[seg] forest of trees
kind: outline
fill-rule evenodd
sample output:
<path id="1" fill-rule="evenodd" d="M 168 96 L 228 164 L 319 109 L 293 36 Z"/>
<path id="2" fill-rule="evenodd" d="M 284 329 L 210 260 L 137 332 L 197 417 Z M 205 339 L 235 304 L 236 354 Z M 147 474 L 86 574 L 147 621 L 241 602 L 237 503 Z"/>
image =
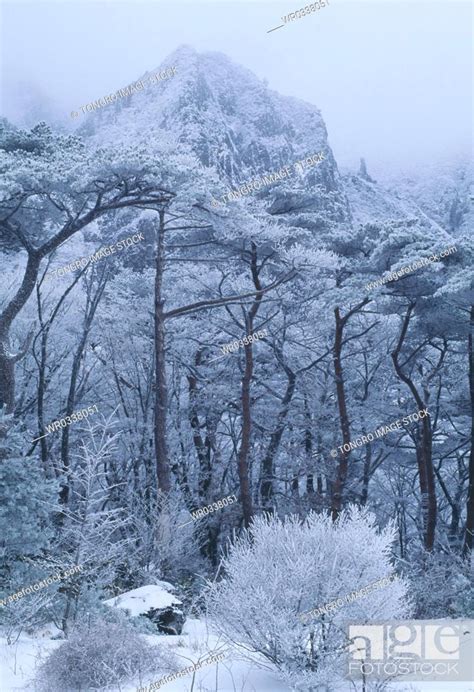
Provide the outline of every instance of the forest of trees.
<path id="1" fill-rule="evenodd" d="M 17 130 L 4 121 L 1 127 L 1 180 L 0 227 L 2 290 L 0 317 L 0 479 L 2 487 L 0 593 L 2 597 L 69 565 L 84 565 L 81 574 L 0 614 L 11 633 L 52 619 L 66 633 L 103 599 L 159 578 L 178 583 L 193 603 L 200 593 L 199 576 L 213 578 L 230 537 L 250 526 L 257 515 L 306 518 L 310 511 L 336 520 L 349 505 L 371 510 L 381 528 L 393 520 L 397 529 L 391 555 L 398 571 L 411 581 L 416 617 L 463 617 L 472 612 L 471 563 L 474 534 L 474 387 L 472 241 L 457 227 L 427 226 L 415 218 L 355 224 L 342 223 L 340 205 L 330 188 L 317 190 L 331 214 L 319 217 L 301 205 L 286 210 L 287 224 L 265 207 L 265 192 L 214 210 L 210 200 L 223 197 L 224 185 L 185 147 L 175 152 L 108 146 L 94 148 L 79 137 L 55 134 L 44 122 L 29 131 Z M 62 275 L 44 279 L 53 267 L 63 267 L 137 232 L 145 241 Z M 457 252 L 367 292 L 366 283 L 452 246 Z M 425 408 L 430 414 L 357 448 L 331 454 L 333 450 Z M 194 511 L 235 493 L 238 501 L 180 529 Z M 48 434 L 46 425 L 90 406 L 100 413 Z M 265 329 L 267 334 L 222 357 L 220 346 Z"/>

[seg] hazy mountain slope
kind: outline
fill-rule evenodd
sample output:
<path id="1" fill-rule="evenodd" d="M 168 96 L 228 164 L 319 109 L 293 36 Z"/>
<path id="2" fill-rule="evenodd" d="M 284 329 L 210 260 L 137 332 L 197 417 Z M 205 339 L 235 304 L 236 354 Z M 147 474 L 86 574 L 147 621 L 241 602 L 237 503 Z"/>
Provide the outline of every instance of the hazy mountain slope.
<path id="1" fill-rule="evenodd" d="M 373 222 L 381 222 L 393 219 L 401 220 L 405 219 L 410 220 L 417 219 L 419 225 L 425 228 L 440 228 L 439 224 L 427 215 L 423 209 L 405 192 L 398 192 L 394 190 L 389 190 L 382 185 L 370 182 L 355 174 L 343 175 L 344 189 L 348 199 L 353 219 L 355 225 Z"/>
<path id="2" fill-rule="evenodd" d="M 471 232 L 474 219 L 474 169 L 472 161 L 461 159 L 450 162 L 434 163 L 425 167 L 421 170 L 414 171 L 409 175 L 404 175 L 391 184 L 389 190 L 395 186 L 406 196 L 416 200 L 417 204 L 432 218 L 436 220 L 445 228 L 454 234 L 463 233 L 467 234 Z"/>
<path id="3" fill-rule="evenodd" d="M 1 96 L 2 104 L 2 115 L 20 128 L 32 128 L 40 122 L 45 121 L 56 130 L 67 130 L 69 124 L 64 113 L 47 93 L 33 81 L 19 81 L 3 86 L 4 91 Z"/>
<path id="4" fill-rule="evenodd" d="M 320 186 L 324 192 L 332 194 L 331 209 L 327 205 L 324 210 L 329 216 L 334 215 L 334 203 L 336 199 L 338 220 L 348 222 L 350 218 L 338 168 L 328 142 L 326 126 L 317 107 L 290 97 L 284 97 L 271 90 L 250 71 L 236 64 L 220 53 L 197 53 L 194 49 L 185 46 L 176 50 L 153 73 L 175 65 L 178 74 L 158 84 L 150 84 L 142 91 L 90 114 L 79 130 L 80 134 L 91 137 L 99 143 L 130 143 L 145 142 L 150 148 L 157 137 L 190 146 L 204 166 L 215 168 L 222 180 L 232 187 L 259 175 L 278 170 L 285 165 L 291 165 L 300 159 L 324 151 L 325 161 L 306 172 L 301 192 L 308 193 Z M 291 182 L 298 191 L 298 176 L 292 176 Z"/>
<path id="5" fill-rule="evenodd" d="M 167 140 L 169 146 L 184 145 L 192 150 L 204 166 L 214 168 L 222 180 L 230 187 L 283 167 L 311 154 L 324 151 L 326 161 L 305 172 L 303 176 L 293 175 L 291 179 L 263 192 L 269 213 L 296 226 L 320 228 L 331 222 L 348 226 L 393 219 L 416 219 L 423 228 L 438 228 L 442 218 L 433 219 L 428 205 L 422 210 L 407 189 L 388 189 L 359 175 L 341 175 L 329 144 L 326 126 L 317 106 L 273 92 L 249 70 L 232 62 L 228 57 L 220 53 L 200 53 L 188 46 L 181 46 L 158 67 L 143 75 L 143 79 L 171 67 L 176 67 L 176 75 L 157 84 L 147 84 L 145 89 L 85 116 L 78 132 L 98 143 L 146 144 L 148 149 Z M 117 83 L 117 90 L 128 85 Z"/>

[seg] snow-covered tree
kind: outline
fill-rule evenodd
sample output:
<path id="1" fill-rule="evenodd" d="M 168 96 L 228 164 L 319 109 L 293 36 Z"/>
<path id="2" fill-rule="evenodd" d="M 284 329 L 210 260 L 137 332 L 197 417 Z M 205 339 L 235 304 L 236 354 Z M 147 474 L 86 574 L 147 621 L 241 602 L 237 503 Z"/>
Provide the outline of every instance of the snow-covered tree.
<path id="1" fill-rule="evenodd" d="M 61 617 L 61 627 L 67 632 L 70 618 L 74 618 L 77 612 L 81 595 L 85 593 L 90 583 L 94 583 L 96 588 L 111 587 L 124 555 L 132 555 L 134 551 L 133 545 L 125 531 L 130 521 L 124 511 L 123 507 L 117 506 L 117 491 L 123 484 L 115 480 L 114 459 L 116 436 L 112 431 L 113 424 L 110 419 L 93 426 L 89 423 L 89 440 L 84 441 L 76 455 L 78 460 L 74 470 L 70 474 L 71 498 L 68 509 L 61 506 L 62 522 L 61 554 L 55 559 L 58 563 L 66 559 L 74 564 L 83 566 L 82 572 L 68 582 L 68 586 L 64 588 L 65 602 Z"/>
<path id="2" fill-rule="evenodd" d="M 310 513 L 305 520 L 294 517 L 257 517 L 247 531 L 233 541 L 229 554 L 223 561 L 224 578 L 209 585 L 208 599 L 209 613 L 221 633 L 250 656 L 258 654 L 276 666 L 282 674 L 296 689 L 333 680 L 343 673 L 341 666 L 348 644 L 347 625 L 408 616 L 411 610 L 408 581 L 396 577 L 386 585 L 370 589 L 359 597 L 355 592 L 393 574 L 395 569 L 391 559 L 391 546 L 395 538 L 395 525 L 391 523 L 381 530 L 377 529 L 375 517 L 365 510 L 352 506 L 341 512 L 335 524 L 327 515 Z"/>
<path id="3" fill-rule="evenodd" d="M 53 535 L 53 511 L 58 485 L 55 481 L 45 479 L 38 464 L 38 458 L 25 456 L 24 440 L 11 416 L 0 414 L 0 421 L 0 592 L 10 592 L 33 581 L 42 574 L 40 567 Z"/>

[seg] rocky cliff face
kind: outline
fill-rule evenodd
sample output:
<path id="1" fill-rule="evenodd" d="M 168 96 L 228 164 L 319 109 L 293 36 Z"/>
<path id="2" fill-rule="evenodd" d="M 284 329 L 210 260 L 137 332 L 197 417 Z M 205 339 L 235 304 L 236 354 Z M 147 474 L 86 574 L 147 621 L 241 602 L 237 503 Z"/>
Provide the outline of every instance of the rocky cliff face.
<path id="1" fill-rule="evenodd" d="M 277 201 L 274 191 L 266 196 L 273 205 L 271 213 L 311 211 L 323 212 L 334 220 L 349 223 L 350 214 L 336 162 L 328 142 L 327 131 L 320 112 L 316 106 L 273 92 L 249 70 L 233 63 L 228 57 L 219 53 L 200 53 L 187 46 L 183 46 L 170 55 L 158 68 L 142 76 L 144 81 L 152 74 L 174 66 L 177 74 L 172 78 L 156 84 L 147 83 L 145 89 L 89 114 L 78 133 L 102 143 L 131 143 L 146 142 L 148 146 L 156 138 L 189 147 L 204 166 L 214 168 L 222 180 L 232 188 L 257 176 L 278 170 L 303 158 L 322 151 L 326 160 L 309 169 L 301 176 L 294 176 L 287 182 L 286 193 Z"/>
<path id="2" fill-rule="evenodd" d="M 222 181 L 231 188 L 257 177 L 293 164 L 300 159 L 322 151 L 325 157 L 323 162 L 257 195 L 265 199 L 267 212 L 278 218 L 279 222 L 316 231 L 335 225 L 347 228 L 368 222 L 381 222 L 391 219 L 415 219 L 425 228 L 440 228 L 427 209 L 422 210 L 406 190 L 385 188 L 359 173 L 342 177 L 328 142 L 327 130 L 320 112 L 316 106 L 294 98 L 283 96 L 270 89 L 249 70 L 232 62 L 227 56 L 219 53 L 200 53 L 188 46 L 181 46 L 157 68 L 137 77 L 146 84 L 145 89 L 123 98 L 86 116 L 77 133 L 98 143 L 144 145 L 149 149 L 155 144 L 166 142 L 168 147 L 190 149 L 204 166 L 215 170 Z M 150 76 L 170 68 L 176 68 L 176 74 L 171 78 L 155 83 L 150 81 Z M 117 90 L 128 85 L 116 84 Z M 91 102 L 101 95 L 93 94 Z"/>

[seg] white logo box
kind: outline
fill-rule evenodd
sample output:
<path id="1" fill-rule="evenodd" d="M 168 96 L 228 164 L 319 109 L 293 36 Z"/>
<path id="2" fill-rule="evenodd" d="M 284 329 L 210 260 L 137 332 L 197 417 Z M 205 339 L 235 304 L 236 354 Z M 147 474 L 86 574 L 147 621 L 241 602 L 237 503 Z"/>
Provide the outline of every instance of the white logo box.
<path id="1" fill-rule="evenodd" d="M 348 632 L 350 642 L 347 678 L 351 679 L 406 680 L 429 681 L 474 681 L 474 645 L 473 641 L 474 620 L 447 620 L 424 620 L 388 621 L 381 623 L 359 625 L 355 624 L 349 625 Z"/>

